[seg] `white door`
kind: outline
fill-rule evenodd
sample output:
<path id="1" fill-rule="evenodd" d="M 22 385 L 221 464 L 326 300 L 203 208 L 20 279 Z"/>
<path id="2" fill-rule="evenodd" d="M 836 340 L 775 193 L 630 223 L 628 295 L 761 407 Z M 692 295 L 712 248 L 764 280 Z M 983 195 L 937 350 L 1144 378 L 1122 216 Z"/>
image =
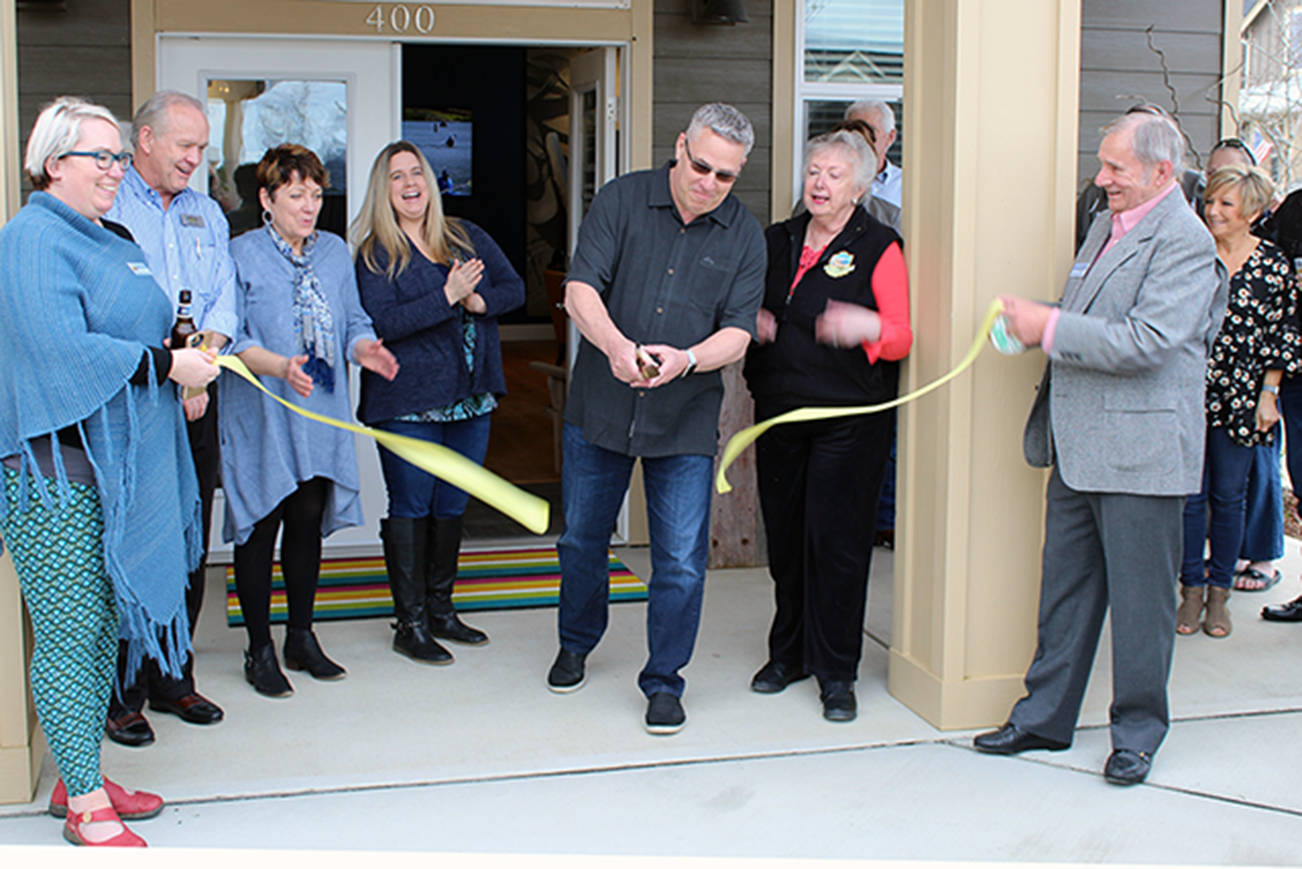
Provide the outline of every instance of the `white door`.
<path id="1" fill-rule="evenodd" d="M 617 174 L 619 102 L 617 90 L 617 64 L 618 50 L 614 47 L 600 47 L 573 57 L 570 62 L 569 252 L 572 257 L 577 242 L 578 229 L 597 191 Z M 616 522 L 615 537 L 619 543 L 629 540 L 629 500 L 626 496 Z M 572 319 L 568 324 L 568 368 L 573 366 L 580 338 Z M 640 475 L 635 475 L 633 485 L 640 485 Z"/>
<path id="2" fill-rule="evenodd" d="M 383 146 L 401 136 L 400 44 L 387 42 L 310 39 L 262 39 L 173 37 L 158 37 L 158 86 L 193 94 L 208 105 L 210 122 L 209 172 L 194 172 L 190 185 L 207 193 L 211 177 L 237 231 L 257 224 L 260 218 L 255 195 L 249 194 L 249 163 L 256 164 L 264 147 L 293 140 L 316 151 L 333 175 L 319 225 L 340 232 L 357 214 L 365 193 L 371 161 Z M 365 525 L 336 532 L 323 543 L 329 558 L 379 554 L 378 519 L 386 514 L 387 501 L 375 443 L 359 435 L 356 442 Z M 210 551 L 213 562 L 229 561 L 233 547 L 221 541 L 225 502 L 217 492 Z M 351 366 L 351 395 L 358 396 L 357 367 Z"/>

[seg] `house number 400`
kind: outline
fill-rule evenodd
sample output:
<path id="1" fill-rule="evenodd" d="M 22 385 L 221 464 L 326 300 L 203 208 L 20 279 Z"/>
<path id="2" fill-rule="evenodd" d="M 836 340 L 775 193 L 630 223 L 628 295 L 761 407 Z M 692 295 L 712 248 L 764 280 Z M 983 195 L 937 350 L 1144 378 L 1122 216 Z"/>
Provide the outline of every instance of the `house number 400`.
<path id="1" fill-rule="evenodd" d="M 427 34 L 433 30 L 435 16 L 434 11 L 430 5 L 420 5 L 412 9 L 407 6 L 399 4 L 388 7 L 388 14 L 386 19 L 386 6 L 376 5 L 364 22 L 375 28 L 376 32 L 381 33 L 385 32 L 386 26 L 394 33 L 405 33 L 412 29 L 421 34 Z"/>

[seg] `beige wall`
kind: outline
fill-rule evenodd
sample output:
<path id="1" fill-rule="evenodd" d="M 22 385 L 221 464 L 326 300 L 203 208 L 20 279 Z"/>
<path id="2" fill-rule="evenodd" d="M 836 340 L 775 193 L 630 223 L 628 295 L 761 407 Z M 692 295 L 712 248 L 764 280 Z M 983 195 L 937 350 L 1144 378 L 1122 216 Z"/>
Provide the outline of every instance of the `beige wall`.
<path id="1" fill-rule="evenodd" d="M 1076 153 L 1080 7 L 1079 0 L 914 0 L 907 5 L 904 98 L 910 109 L 904 200 L 915 339 L 904 388 L 913 389 L 949 371 L 964 355 L 991 300 L 1003 293 L 1055 299 L 1070 265 Z M 1018 695 L 1034 647 L 1044 474 L 1026 467 L 1020 452 L 1022 427 L 1044 359 L 1035 351 L 1014 359 L 984 351 L 969 374 L 904 409 L 900 425 L 901 516 L 897 519 L 896 583 L 889 681 L 891 693 L 942 729 L 999 724 Z"/>

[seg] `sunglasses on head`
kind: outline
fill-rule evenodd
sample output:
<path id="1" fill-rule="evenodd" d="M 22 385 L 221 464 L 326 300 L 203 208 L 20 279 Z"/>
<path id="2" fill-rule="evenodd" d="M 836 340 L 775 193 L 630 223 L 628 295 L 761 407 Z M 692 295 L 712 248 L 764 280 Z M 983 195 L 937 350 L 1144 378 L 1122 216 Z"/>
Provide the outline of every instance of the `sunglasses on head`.
<path id="1" fill-rule="evenodd" d="M 684 138 L 684 148 L 690 167 L 698 174 L 704 176 L 713 173 L 720 184 L 730 184 L 736 181 L 738 173 L 717 169 L 704 162 L 697 159 L 692 155 L 686 139 Z"/>
<path id="2" fill-rule="evenodd" d="M 1230 148 L 1238 150 L 1248 158 L 1253 166 L 1257 165 L 1257 161 L 1255 155 L 1242 139 L 1235 137 L 1231 137 L 1220 140 L 1212 147 L 1211 152 L 1213 153 L 1219 150 Z"/>

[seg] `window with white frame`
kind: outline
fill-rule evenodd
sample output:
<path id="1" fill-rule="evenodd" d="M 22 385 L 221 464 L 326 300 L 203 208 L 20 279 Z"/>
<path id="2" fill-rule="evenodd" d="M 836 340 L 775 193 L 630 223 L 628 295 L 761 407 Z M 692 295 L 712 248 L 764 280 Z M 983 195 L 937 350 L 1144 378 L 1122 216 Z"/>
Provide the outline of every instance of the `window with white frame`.
<path id="1" fill-rule="evenodd" d="M 879 99 L 889 103 L 895 112 L 898 134 L 887 158 L 899 166 L 902 140 L 903 34 L 904 0 L 804 0 L 796 6 L 797 61 L 795 90 L 797 112 L 794 149 L 793 193 L 798 196 L 801 189 L 801 169 L 804 142 L 841 120 L 847 107 L 857 100 Z"/>

